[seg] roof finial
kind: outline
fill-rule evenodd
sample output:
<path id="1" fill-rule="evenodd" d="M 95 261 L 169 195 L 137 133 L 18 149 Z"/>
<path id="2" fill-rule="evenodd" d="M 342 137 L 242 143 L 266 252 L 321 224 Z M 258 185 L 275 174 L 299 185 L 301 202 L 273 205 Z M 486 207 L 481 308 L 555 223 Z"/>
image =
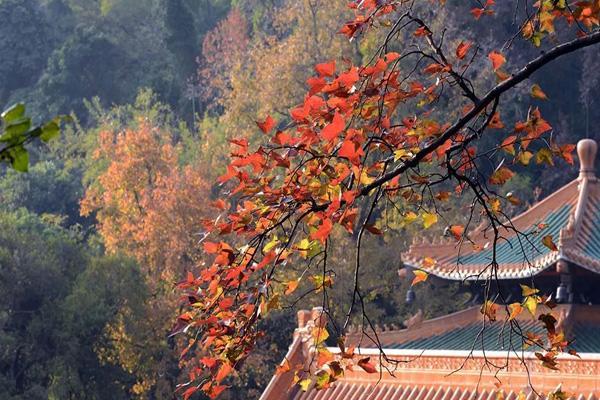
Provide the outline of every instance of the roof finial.
<path id="1" fill-rule="evenodd" d="M 595 166 L 594 166 L 597 150 L 597 144 L 594 140 L 590 139 L 583 139 L 578 142 L 577 147 L 577 151 L 579 159 L 580 165 L 580 172 L 579 177 L 580 179 L 587 178 L 595 178 Z"/>

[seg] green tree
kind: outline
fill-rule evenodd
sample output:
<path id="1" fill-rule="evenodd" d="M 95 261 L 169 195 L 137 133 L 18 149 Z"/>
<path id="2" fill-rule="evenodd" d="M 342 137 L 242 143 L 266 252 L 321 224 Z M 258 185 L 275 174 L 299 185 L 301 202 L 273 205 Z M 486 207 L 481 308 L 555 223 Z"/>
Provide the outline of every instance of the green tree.
<path id="1" fill-rule="evenodd" d="M 39 2 L 32 0 L 0 0 L 0 53 L 1 57 L 0 68 L 0 106 L 7 102 L 12 91 L 32 85 L 39 77 L 45 66 L 47 57 L 52 50 L 53 42 L 49 34 L 50 30 L 49 25 L 39 7 Z"/>

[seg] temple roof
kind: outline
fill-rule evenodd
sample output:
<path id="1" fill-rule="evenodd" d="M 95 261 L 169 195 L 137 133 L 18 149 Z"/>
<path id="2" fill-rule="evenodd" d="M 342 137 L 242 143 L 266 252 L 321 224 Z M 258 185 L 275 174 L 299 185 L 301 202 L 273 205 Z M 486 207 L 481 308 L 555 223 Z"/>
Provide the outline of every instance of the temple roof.
<path id="1" fill-rule="evenodd" d="M 358 367 L 344 373 L 343 377 L 324 390 L 316 390 L 310 386 L 306 392 L 293 382 L 294 371 L 288 371 L 274 376 L 262 396 L 260 400 L 414 400 L 536 400 L 548 398 L 548 394 L 562 387 L 569 394 L 567 398 L 575 400 L 597 400 L 600 395 L 600 339 L 600 306 L 562 305 L 555 311 L 559 318 L 558 324 L 568 333 L 572 328 L 588 327 L 596 330 L 591 335 L 581 339 L 588 346 L 581 349 L 578 357 L 567 355 L 559 355 L 559 372 L 544 367 L 534 354 L 535 349 L 530 348 L 525 351 L 517 345 L 514 352 L 507 349 L 472 349 L 465 344 L 475 340 L 477 333 L 459 331 L 478 321 L 480 328 L 483 321 L 478 309 L 474 308 L 432 320 L 414 323 L 410 328 L 379 331 L 378 335 L 388 362 L 380 356 L 380 350 L 363 338 L 359 332 L 351 332 L 346 336 L 349 341 L 360 345 L 355 349 L 360 358 L 370 357 L 370 362 L 375 364 L 376 372 L 369 373 Z M 299 326 L 294 333 L 294 340 L 285 359 L 291 365 L 302 365 L 305 371 L 313 370 L 314 352 L 312 333 L 315 325 L 310 321 L 321 318 L 313 312 L 299 312 Z M 461 336 L 456 349 L 450 349 L 454 342 L 439 339 L 454 335 Z M 521 315 L 519 321 L 525 331 L 533 316 Z M 500 311 L 496 328 L 503 324 L 505 315 Z M 339 354 L 340 350 L 336 347 L 328 347 L 332 353 Z M 497 329 L 487 334 L 498 335 Z M 503 366 L 498 369 L 489 366 Z"/>
<path id="2" fill-rule="evenodd" d="M 523 337 L 512 330 L 506 323 L 505 311 L 501 309 L 498 313 L 498 320 L 493 322 L 483 320 L 479 306 L 441 317 L 420 322 L 416 320 L 407 323 L 411 326 L 405 329 L 383 328 L 377 329 L 377 335 L 381 345 L 386 349 L 427 350 L 428 352 L 442 350 L 447 352 L 458 351 L 522 351 L 524 342 Z M 580 353 L 600 353 L 600 306 L 576 305 L 558 305 L 554 312 L 559 316 L 558 324 L 565 334 L 567 339 L 576 339 L 573 348 Z M 545 335 L 544 330 L 538 319 L 525 312 L 516 319 L 521 331 Z M 350 331 L 347 335 L 347 341 L 363 348 L 377 347 L 373 341 L 357 332 Z M 541 351 L 538 346 L 529 346 L 528 351 Z"/>
<path id="3" fill-rule="evenodd" d="M 586 139 L 579 142 L 577 148 L 580 164 L 579 177 L 509 221 L 514 229 L 501 229 L 500 234 L 501 239 L 496 246 L 497 275 L 498 279 L 520 279 L 537 275 L 561 260 L 577 265 L 596 273 L 600 273 L 600 184 L 594 173 L 594 160 L 596 156 L 597 146 L 595 141 Z M 478 251 L 466 244 L 460 245 L 453 240 L 437 241 L 415 241 L 402 256 L 405 265 L 413 268 L 420 269 L 442 278 L 454 280 L 476 280 L 488 278 L 492 272 L 490 267 L 493 255 L 491 243 L 493 238 L 492 233 L 481 230 L 476 230 L 468 235 L 472 241 L 482 245 L 483 249 Z M 555 252 L 542 244 L 542 238 L 548 235 L 552 237 L 558 248 Z M 522 232 L 518 236 L 515 231 Z M 430 259 L 435 261 L 433 266 Z"/>

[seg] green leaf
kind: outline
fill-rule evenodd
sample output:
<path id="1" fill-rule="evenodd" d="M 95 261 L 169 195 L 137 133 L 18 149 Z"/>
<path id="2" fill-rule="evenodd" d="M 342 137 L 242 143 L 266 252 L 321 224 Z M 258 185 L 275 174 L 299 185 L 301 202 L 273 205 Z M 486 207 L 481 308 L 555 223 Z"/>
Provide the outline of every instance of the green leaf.
<path id="1" fill-rule="evenodd" d="M 14 121 L 6 126 L 4 134 L 0 138 L 0 142 L 17 142 L 21 139 L 23 139 L 26 133 L 31 127 L 31 123 L 30 119 L 26 118 L 21 118 L 21 119 Z"/>
<path id="2" fill-rule="evenodd" d="M 57 119 L 54 120 L 49 122 L 42 127 L 42 131 L 41 132 L 40 137 L 42 141 L 46 142 L 59 136 L 60 132 L 60 130 Z"/>
<path id="3" fill-rule="evenodd" d="M 26 149 L 22 146 L 17 146 L 9 150 L 9 155 L 11 159 L 11 164 L 13 168 L 17 171 L 22 172 L 27 172 L 29 163 L 29 155 Z"/>
<path id="4" fill-rule="evenodd" d="M 3 112 L 0 116 L 5 122 L 7 125 L 19 119 L 24 118 L 25 114 L 25 106 L 23 103 L 19 103 L 12 106 Z"/>
<path id="5" fill-rule="evenodd" d="M 329 384 L 331 379 L 331 377 L 329 373 L 325 371 L 321 371 L 317 376 L 315 384 L 316 389 L 319 390 L 326 388 Z"/>

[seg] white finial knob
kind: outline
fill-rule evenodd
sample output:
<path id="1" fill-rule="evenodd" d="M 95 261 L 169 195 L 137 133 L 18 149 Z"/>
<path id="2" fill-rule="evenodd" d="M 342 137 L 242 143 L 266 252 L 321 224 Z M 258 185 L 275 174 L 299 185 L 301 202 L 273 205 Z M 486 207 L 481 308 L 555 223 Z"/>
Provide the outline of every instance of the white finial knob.
<path id="1" fill-rule="evenodd" d="M 597 144 L 594 140 L 590 139 L 583 139 L 578 142 L 577 147 L 577 151 L 579 159 L 580 165 L 580 171 L 579 178 L 595 178 L 595 160 L 597 152 Z"/>

